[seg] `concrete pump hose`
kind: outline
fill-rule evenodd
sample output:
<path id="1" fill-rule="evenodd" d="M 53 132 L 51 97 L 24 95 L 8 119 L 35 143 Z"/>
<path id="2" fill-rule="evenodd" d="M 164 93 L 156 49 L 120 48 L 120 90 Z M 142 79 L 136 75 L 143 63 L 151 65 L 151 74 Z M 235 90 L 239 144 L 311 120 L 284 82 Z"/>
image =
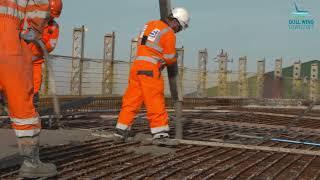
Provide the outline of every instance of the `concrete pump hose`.
<path id="1" fill-rule="evenodd" d="M 56 92 L 56 85 L 55 81 L 53 68 L 52 64 L 50 60 L 49 54 L 44 44 L 41 40 L 37 40 L 37 43 L 40 47 L 42 49 L 45 61 L 45 63 L 47 63 L 48 70 L 49 74 L 49 84 L 50 88 L 49 88 L 51 92 L 52 96 L 53 104 L 53 108 L 58 120 L 58 124 L 61 116 L 59 101 Z"/>

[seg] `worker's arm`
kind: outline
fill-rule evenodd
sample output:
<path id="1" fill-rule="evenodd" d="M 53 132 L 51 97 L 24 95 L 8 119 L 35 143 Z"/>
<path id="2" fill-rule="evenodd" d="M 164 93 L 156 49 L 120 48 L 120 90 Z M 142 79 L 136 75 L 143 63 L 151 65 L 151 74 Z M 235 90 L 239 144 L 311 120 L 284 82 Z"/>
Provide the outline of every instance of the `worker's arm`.
<path id="1" fill-rule="evenodd" d="M 45 28 L 43 33 L 42 40 L 44 43 L 48 52 L 48 53 L 52 52 L 55 48 L 56 47 L 59 36 L 59 27 L 58 23 L 56 23 L 53 19 L 52 22 L 49 22 L 48 26 Z"/>
<path id="2" fill-rule="evenodd" d="M 40 36 L 41 37 L 43 30 L 47 24 L 50 16 L 50 8 L 49 1 L 47 0 L 30 0 L 30 1 L 27 6 L 26 11 L 26 20 L 28 21 L 29 27 L 30 28 L 34 30 L 37 34 L 37 40 Z"/>
<path id="3" fill-rule="evenodd" d="M 176 46 L 176 37 L 174 33 L 170 31 L 171 32 L 166 33 L 161 39 L 161 43 L 163 44 L 163 58 L 167 65 L 170 65 L 176 62 L 177 61 Z"/>
<path id="4" fill-rule="evenodd" d="M 59 25 L 53 20 L 45 27 L 40 40 L 44 44 L 47 51 L 49 53 L 53 51 L 55 49 L 59 35 Z M 39 59 L 43 59 L 43 51 L 36 42 L 32 42 L 28 44 L 28 45 L 31 50 L 33 55 L 33 59 L 35 60 Z"/>

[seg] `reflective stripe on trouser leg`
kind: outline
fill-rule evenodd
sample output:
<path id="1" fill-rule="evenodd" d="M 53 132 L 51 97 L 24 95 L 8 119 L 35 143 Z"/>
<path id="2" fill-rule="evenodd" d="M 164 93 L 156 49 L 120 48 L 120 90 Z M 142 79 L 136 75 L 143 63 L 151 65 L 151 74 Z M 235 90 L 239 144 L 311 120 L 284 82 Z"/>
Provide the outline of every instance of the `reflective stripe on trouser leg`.
<path id="1" fill-rule="evenodd" d="M 118 121 L 116 127 L 120 129 L 125 130 L 130 128 L 134 120 L 134 118 L 142 105 L 143 99 L 141 88 L 138 81 L 137 80 L 137 71 L 136 66 L 134 63 L 133 65 L 130 72 L 129 83 L 128 87 L 123 97 L 122 102 L 122 108 L 118 118 Z"/>
<path id="2" fill-rule="evenodd" d="M 168 132 L 169 130 L 169 126 L 168 125 L 164 126 L 151 128 L 151 133 L 154 134 L 162 132 Z"/>
<path id="3" fill-rule="evenodd" d="M 139 76 L 140 85 L 141 85 L 144 102 L 145 105 L 147 109 L 147 117 L 150 123 L 151 132 L 152 134 L 165 131 L 165 132 L 169 131 L 168 120 L 168 115 L 165 108 L 164 89 L 164 84 L 163 77 L 161 76 L 157 66 L 150 64 L 150 68 L 152 68 L 154 76 L 153 77 L 143 76 Z"/>
<path id="4" fill-rule="evenodd" d="M 21 119 L 15 118 L 11 118 L 12 124 L 12 126 L 15 131 L 16 135 L 18 138 L 25 137 L 32 137 L 36 136 L 40 133 L 41 127 L 41 122 L 38 116 L 33 118 Z"/>
<path id="5" fill-rule="evenodd" d="M 128 127 L 131 127 L 125 124 L 123 124 L 119 122 L 117 122 L 116 127 L 116 129 L 126 130 L 131 129 Z"/>

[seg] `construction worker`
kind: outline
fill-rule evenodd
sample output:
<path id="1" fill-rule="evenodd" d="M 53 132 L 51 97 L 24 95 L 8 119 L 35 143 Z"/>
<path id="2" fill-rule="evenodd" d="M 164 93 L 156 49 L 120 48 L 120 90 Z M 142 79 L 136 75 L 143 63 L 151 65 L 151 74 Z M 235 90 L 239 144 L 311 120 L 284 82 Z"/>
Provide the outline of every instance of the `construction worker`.
<path id="1" fill-rule="evenodd" d="M 187 28 L 189 24 L 189 15 L 186 9 L 178 7 L 173 9 L 171 14 L 164 21 L 160 20 L 154 20 L 145 24 L 144 28 L 139 37 L 136 55 L 131 68 L 129 78 L 129 84 L 122 100 L 122 108 L 118 118 L 114 134 L 114 138 L 123 141 L 129 136 L 131 127 L 135 117 L 143 102 L 147 110 L 147 116 L 150 126 L 154 144 L 165 144 L 170 141 L 169 136 L 168 115 L 165 108 L 164 89 L 164 81 L 160 71 L 166 66 L 169 66 L 176 62 L 177 57 L 176 52 L 176 38 L 175 34 Z"/>
<path id="2" fill-rule="evenodd" d="M 20 154 L 23 158 L 23 162 L 19 171 L 19 175 L 26 178 L 45 177 L 53 176 L 57 174 L 56 168 L 53 164 L 47 163 L 42 163 L 39 158 L 39 136 L 41 127 L 41 123 L 38 114 L 35 109 L 33 103 L 33 88 L 32 55 L 30 50 L 22 39 L 26 39 L 31 42 L 36 38 L 41 37 L 41 33 L 50 15 L 49 0 L 2 0 L 0 3 L 1 6 L 0 11 L 0 88 L 5 96 L 8 103 L 9 116 L 12 122 L 12 126 L 16 135 Z M 27 27 L 21 25 L 28 21 L 34 32 L 27 34 L 21 34 L 21 27 Z"/>
<path id="3" fill-rule="evenodd" d="M 44 62 L 43 53 L 41 49 L 37 44 L 33 43 L 29 43 L 28 45 L 32 52 L 33 58 L 32 56 L 33 64 L 33 78 L 34 92 L 34 96 L 33 101 L 36 108 L 38 108 L 39 98 L 39 92 L 41 87 L 42 77 L 42 65 Z M 59 26 L 53 18 L 51 15 L 52 18 L 44 29 L 41 40 L 44 44 L 48 53 L 52 52 L 55 49 L 59 35 Z"/>

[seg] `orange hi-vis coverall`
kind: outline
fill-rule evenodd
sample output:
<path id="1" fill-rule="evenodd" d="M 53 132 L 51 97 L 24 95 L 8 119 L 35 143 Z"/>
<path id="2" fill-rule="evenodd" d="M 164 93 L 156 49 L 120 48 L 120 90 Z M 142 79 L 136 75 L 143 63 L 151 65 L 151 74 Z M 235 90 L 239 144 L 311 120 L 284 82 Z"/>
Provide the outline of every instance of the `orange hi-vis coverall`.
<path id="1" fill-rule="evenodd" d="M 32 57 L 31 52 L 24 41 L 19 38 L 21 25 L 26 17 L 30 20 L 37 29 L 41 30 L 42 21 L 49 17 L 49 5 L 47 0 L 1 0 L 0 3 L 1 8 L 0 9 L 0 88 L 6 97 L 10 114 L 11 121 L 17 137 L 31 137 L 39 134 L 41 127 L 39 118 L 33 104 L 33 88 Z"/>
<path id="2" fill-rule="evenodd" d="M 136 56 L 130 71 L 128 87 L 122 99 L 122 107 L 116 127 L 117 129 L 126 130 L 130 130 L 132 123 L 143 102 L 147 110 L 147 117 L 149 121 L 152 134 L 167 132 L 169 131 L 168 120 L 168 115 L 165 108 L 164 89 L 164 81 L 160 71 L 164 65 L 170 65 L 176 61 L 176 37 L 174 32 L 167 24 L 160 20 L 153 20 L 144 25 L 144 29 L 139 36 L 138 45 Z"/>
<path id="3" fill-rule="evenodd" d="M 28 44 L 28 45 L 32 52 L 33 68 L 33 76 L 34 94 L 38 93 L 41 87 L 42 75 L 42 65 L 44 62 L 43 54 L 42 50 L 38 46 L 33 43 Z M 43 30 L 42 37 L 41 39 L 45 45 L 46 48 L 49 54 L 51 52 L 55 49 L 58 39 L 59 35 L 59 25 L 54 20 L 50 20 Z"/>

